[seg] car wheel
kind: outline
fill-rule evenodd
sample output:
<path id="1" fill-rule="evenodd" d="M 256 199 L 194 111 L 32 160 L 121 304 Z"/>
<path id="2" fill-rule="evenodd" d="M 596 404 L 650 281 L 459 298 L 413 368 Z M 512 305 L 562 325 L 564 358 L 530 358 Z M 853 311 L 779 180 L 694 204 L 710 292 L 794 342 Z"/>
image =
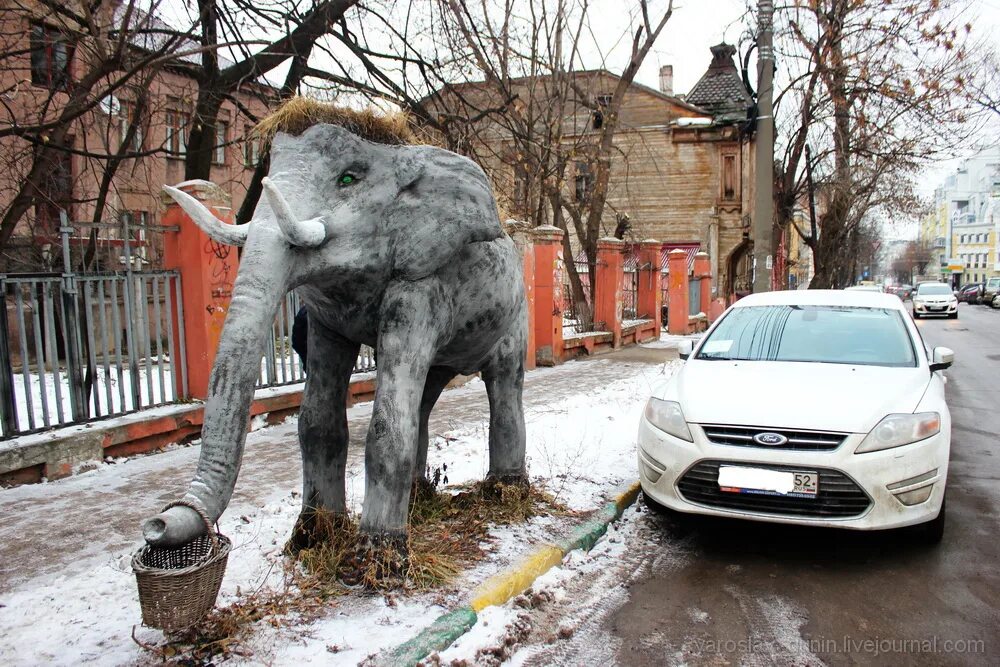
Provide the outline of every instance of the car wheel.
<path id="1" fill-rule="evenodd" d="M 914 310 L 913 315 L 913 319 L 916 320 L 920 319 L 921 316 L 916 312 Z"/>
<path id="2" fill-rule="evenodd" d="M 949 319 L 957 319 L 958 317 L 958 313 L 956 312 L 948 315 Z"/>
<path id="3" fill-rule="evenodd" d="M 647 493 L 642 492 L 643 503 L 647 509 L 657 514 L 664 516 L 669 516 L 673 514 L 669 509 L 651 498 Z"/>
<path id="4" fill-rule="evenodd" d="M 946 499 L 943 499 L 940 511 L 937 517 L 931 521 L 914 526 L 910 528 L 912 536 L 920 543 L 928 545 L 937 545 L 942 541 L 943 537 L 946 520 Z"/>

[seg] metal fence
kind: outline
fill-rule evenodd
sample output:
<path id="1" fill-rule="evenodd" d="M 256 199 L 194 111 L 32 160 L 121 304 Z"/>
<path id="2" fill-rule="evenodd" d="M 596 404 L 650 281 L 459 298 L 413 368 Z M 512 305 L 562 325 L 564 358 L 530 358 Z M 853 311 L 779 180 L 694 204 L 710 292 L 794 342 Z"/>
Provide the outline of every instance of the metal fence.
<path id="1" fill-rule="evenodd" d="M 185 327 L 180 274 L 172 270 L 133 271 L 132 241 L 122 241 L 124 270 L 87 273 L 75 270 L 70 253 L 74 230 L 64 219 L 60 229 L 63 272 L 0 274 L 0 292 L 5 300 L 0 312 L 0 440 L 53 428 L 107 418 L 189 398 L 185 366 Z M 291 345 L 294 318 L 301 305 L 297 295 L 290 292 L 279 309 L 261 365 L 258 388 L 302 383 L 306 371 Z M 362 345 L 354 370 L 355 374 L 376 371 L 374 350 Z M 120 238 L 132 240 L 126 226 Z M 160 231 L 173 231 L 177 228 L 158 227 Z"/>
<path id="2" fill-rule="evenodd" d="M 694 316 L 701 312 L 700 304 L 701 290 L 701 280 L 697 280 L 692 277 L 689 280 L 689 315 Z"/>
<path id="3" fill-rule="evenodd" d="M 622 321 L 637 320 L 638 303 L 639 271 L 624 271 L 623 289 L 621 307 L 621 317 Z"/>
<path id="4" fill-rule="evenodd" d="M 70 257 L 70 236 L 74 230 L 64 222 L 60 229 L 64 272 L 0 275 L 0 289 L 5 299 L 0 313 L 0 439 L 55 427 L 104 418 L 179 400 L 187 396 L 186 379 L 174 370 L 183 367 L 185 352 L 180 276 L 174 271 L 131 271 L 84 274 L 74 272 Z"/>
<path id="5" fill-rule="evenodd" d="M 582 332 L 582 328 L 578 318 L 574 296 L 568 270 L 563 266 L 562 281 L 563 285 L 562 293 L 563 303 L 563 328 L 564 336 Z M 585 296 L 590 294 L 590 267 L 586 261 L 575 261 L 575 267 L 578 273 Z"/>
<path id="6" fill-rule="evenodd" d="M 272 333 L 261 366 L 261 371 L 257 384 L 258 388 L 287 385 L 305 381 L 305 369 L 300 357 L 292 348 L 292 334 L 295 316 L 303 305 L 295 292 L 289 292 L 280 306 L 272 327 Z M 368 373 L 376 370 L 374 349 L 362 344 L 354 368 L 353 373 Z"/>

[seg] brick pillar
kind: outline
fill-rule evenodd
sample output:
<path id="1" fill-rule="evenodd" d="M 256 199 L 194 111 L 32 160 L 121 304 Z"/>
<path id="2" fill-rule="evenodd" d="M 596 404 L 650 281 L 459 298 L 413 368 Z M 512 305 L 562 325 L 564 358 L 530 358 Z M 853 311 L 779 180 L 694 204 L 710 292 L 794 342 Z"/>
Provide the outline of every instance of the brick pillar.
<path id="1" fill-rule="evenodd" d="M 563 256 L 562 239 L 564 232 L 557 227 L 545 225 L 534 228 L 534 265 L 535 270 L 534 291 L 534 325 L 537 366 L 551 366 L 560 362 L 563 348 L 562 319 L 563 298 L 562 289 Z"/>
<path id="2" fill-rule="evenodd" d="M 638 273 L 637 314 L 639 319 L 648 319 L 653 320 L 655 334 L 658 339 L 662 324 L 662 299 L 660 257 L 661 249 L 661 242 L 651 239 L 642 240 L 639 248 Z"/>
<path id="3" fill-rule="evenodd" d="M 699 311 L 708 316 L 711 309 L 711 282 L 712 278 L 710 264 L 710 259 L 708 254 L 704 252 L 700 252 L 695 255 L 694 262 L 693 272 L 695 280 L 700 280 L 701 284 L 700 289 L 700 296 Z"/>
<path id="4" fill-rule="evenodd" d="M 186 367 L 175 370 L 187 376 L 189 397 L 203 399 L 207 397 L 209 373 L 213 365 L 239 264 L 237 248 L 212 241 L 169 196 L 163 194 L 163 202 L 166 208 L 161 221 L 165 226 L 178 226 L 180 231 L 164 234 L 164 263 L 166 268 L 179 270 L 181 276 L 186 354 Z M 220 220 L 231 223 L 233 215 L 230 197 L 221 188 L 207 181 L 195 180 L 177 186 L 210 208 Z M 174 339 L 179 340 L 176 322 Z"/>
<path id="5" fill-rule="evenodd" d="M 614 348 L 621 347 L 622 327 L 621 317 L 624 279 L 624 258 L 625 246 L 624 241 L 614 238 L 600 238 L 597 243 L 597 258 L 595 274 L 595 282 L 594 312 L 595 330 L 612 332 Z"/>
<path id="6" fill-rule="evenodd" d="M 669 334 L 682 335 L 688 333 L 689 303 L 689 293 L 687 263 L 686 253 L 680 249 L 674 249 L 669 254 L 668 265 L 669 269 L 668 282 L 668 330 Z"/>
<path id="7" fill-rule="evenodd" d="M 523 222 L 509 220 L 506 224 L 506 230 L 514 242 L 522 262 L 527 308 L 527 341 L 526 354 L 524 366 L 526 371 L 536 368 L 535 298 L 535 263 L 534 240 L 530 225 Z"/>

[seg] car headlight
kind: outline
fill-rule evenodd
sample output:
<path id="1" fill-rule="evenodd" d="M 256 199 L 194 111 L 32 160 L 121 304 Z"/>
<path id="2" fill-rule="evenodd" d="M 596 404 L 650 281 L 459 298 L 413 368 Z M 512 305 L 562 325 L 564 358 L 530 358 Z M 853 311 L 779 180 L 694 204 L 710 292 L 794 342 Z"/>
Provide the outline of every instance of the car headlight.
<path id="1" fill-rule="evenodd" d="M 873 452 L 914 443 L 932 436 L 940 432 L 940 415 L 936 411 L 912 414 L 891 414 L 885 417 L 866 437 L 857 449 L 855 453 Z"/>
<path id="2" fill-rule="evenodd" d="M 676 437 L 689 442 L 694 442 L 683 414 L 680 404 L 674 401 L 667 401 L 651 397 L 645 406 L 644 417 L 654 426 Z"/>

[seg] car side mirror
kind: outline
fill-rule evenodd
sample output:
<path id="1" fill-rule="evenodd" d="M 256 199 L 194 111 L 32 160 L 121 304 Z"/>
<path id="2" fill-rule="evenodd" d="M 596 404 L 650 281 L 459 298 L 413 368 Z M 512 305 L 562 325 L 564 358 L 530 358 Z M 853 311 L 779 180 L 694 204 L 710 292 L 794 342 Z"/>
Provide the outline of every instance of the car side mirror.
<path id="1" fill-rule="evenodd" d="M 678 343 L 678 349 L 679 357 L 684 360 L 688 359 L 692 352 L 693 348 L 693 342 L 690 340 L 683 340 Z"/>
<path id="2" fill-rule="evenodd" d="M 952 349 L 945 347 L 935 347 L 932 352 L 932 362 L 930 365 L 930 371 L 933 372 L 949 368 L 953 363 L 954 357 L 954 353 Z"/>

